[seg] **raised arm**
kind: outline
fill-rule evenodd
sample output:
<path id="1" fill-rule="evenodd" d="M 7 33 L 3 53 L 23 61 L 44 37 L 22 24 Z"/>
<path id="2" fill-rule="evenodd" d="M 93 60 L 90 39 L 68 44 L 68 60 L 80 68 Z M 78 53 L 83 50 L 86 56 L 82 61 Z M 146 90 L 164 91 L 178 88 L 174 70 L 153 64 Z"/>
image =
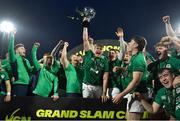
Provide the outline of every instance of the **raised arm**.
<path id="1" fill-rule="evenodd" d="M 9 58 L 10 62 L 15 62 L 16 58 L 15 56 L 14 43 L 14 39 L 15 33 L 13 32 L 10 33 L 9 42 L 8 48 Z"/>
<path id="2" fill-rule="evenodd" d="M 119 38 L 120 46 L 120 51 L 118 55 L 118 59 L 121 60 L 122 60 L 122 59 L 124 56 L 126 50 L 126 46 L 127 44 L 124 40 L 124 36 L 123 29 L 119 27 L 117 28 L 117 32 L 115 32 L 118 38 Z"/>
<path id="3" fill-rule="evenodd" d="M 83 43 L 84 51 L 86 51 L 90 50 L 90 44 L 88 38 L 89 38 L 88 33 L 88 31 L 89 21 L 85 18 L 82 24 L 83 24 Z"/>
<path id="4" fill-rule="evenodd" d="M 173 37 L 172 40 L 172 44 L 173 42 L 175 49 L 176 47 L 177 52 L 180 53 L 180 41 L 177 37 Z"/>
<path id="5" fill-rule="evenodd" d="M 61 62 L 63 66 L 64 69 L 67 68 L 68 64 L 69 64 L 69 62 L 67 58 L 67 48 L 69 44 L 67 43 L 69 42 L 65 42 L 64 45 L 62 52 L 61 58 Z"/>
<path id="6" fill-rule="evenodd" d="M 89 41 L 90 48 L 94 53 L 94 42 L 93 38 L 89 37 L 88 41 Z"/>
<path id="7" fill-rule="evenodd" d="M 32 55 L 32 59 L 34 67 L 36 71 L 40 70 L 41 67 L 38 61 L 37 56 L 37 49 L 39 48 L 40 44 L 41 43 L 34 43 L 31 53 Z"/>
<path id="8" fill-rule="evenodd" d="M 164 24 L 165 23 L 166 28 L 166 32 L 168 36 L 175 37 L 176 35 L 171 25 L 170 20 L 170 16 L 166 15 L 168 16 L 164 16 L 163 19 Z"/>

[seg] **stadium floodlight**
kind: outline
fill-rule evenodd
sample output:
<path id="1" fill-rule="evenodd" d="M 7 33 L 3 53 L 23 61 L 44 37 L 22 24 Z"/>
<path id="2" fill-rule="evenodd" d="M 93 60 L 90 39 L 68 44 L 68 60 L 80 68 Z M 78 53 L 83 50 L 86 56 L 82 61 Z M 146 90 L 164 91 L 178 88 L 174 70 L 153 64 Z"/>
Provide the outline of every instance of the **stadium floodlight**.
<path id="1" fill-rule="evenodd" d="M 7 21 L 3 21 L 0 25 L 0 31 L 3 32 L 9 33 L 15 30 L 15 28 L 13 24 L 11 22 Z"/>

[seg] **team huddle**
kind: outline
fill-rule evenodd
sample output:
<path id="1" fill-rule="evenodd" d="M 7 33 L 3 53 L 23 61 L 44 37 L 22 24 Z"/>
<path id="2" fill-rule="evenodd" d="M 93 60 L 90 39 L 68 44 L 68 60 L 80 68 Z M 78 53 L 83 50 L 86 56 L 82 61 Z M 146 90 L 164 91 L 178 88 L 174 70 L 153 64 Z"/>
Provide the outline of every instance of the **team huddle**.
<path id="1" fill-rule="evenodd" d="M 165 23 L 167 36 L 161 38 L 161 40 L 154 46 L 158 57 L 156 60 L 150 53 L 146 51 L 147 40 L 142 36 L 136 35 L 131 38 L 130 42 L 124 41 L 124 34 L 122 28 L 118 27 L 116 32 L 115 32 L 119 42 L 120 50 L 112 49 L 109 50 L 108 55 L 103 54 L 103 45 L 94 43 L 93 38 L 90 38 L 89 34 L 90 20 L 85 17 L 82 23 L 83 32 L 82 36 L 83 42 L 83 49 L 85 52 L 85 56 L 73 54 L 69 58 L 67 54 L 68 42 L 60 41 L 52 51 L 43 55 L 42 59 L 37 60 L 37 54 L 41 44 L 37 42 L 32 46 L 31 54 L 32 62 L 25 58 L 26 54 L 26 50 L 23 44 L 15 44 L 15 30 L 9 34 L 9 40 L 8 51 L 5 59 L 0 58 L 0 95 L 4 97 L 4 101 L 8 102 L 11 100 L 11 96 L 31 96 L 50 97 L 54 100 L 56 100 L 60 97 L 72 97 L 76 98 L 80 97 L 85 98 L 101 98 L 102 102 L 106 102 L 110 98 L 114 104 L 120 104 L 123 98 L 127 98 L 127 113 L 126 120 L 139 120 L 145 110 L 151 113 L 156 113 L 163 107 L 168 118 L 172 120 L 180 119 L 180 39 L 176 35 L 170 23 L 170 16 L 163 16 L 163 22 Z"/>

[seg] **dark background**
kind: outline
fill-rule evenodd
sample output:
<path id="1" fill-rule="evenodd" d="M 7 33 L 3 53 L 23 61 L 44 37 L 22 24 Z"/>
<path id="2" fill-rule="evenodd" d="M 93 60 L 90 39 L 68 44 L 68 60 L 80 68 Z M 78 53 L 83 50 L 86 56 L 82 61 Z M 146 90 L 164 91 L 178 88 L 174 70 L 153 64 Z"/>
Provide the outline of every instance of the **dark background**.
<path id="1" fill-rule="evenodd" d="M 153 45 L 163 36 L 165 36 L 165 26 L 161 19 L 165 15 L 171 15 L 171 20 L 172 26 L 175 28 L 180 22 L 180 0 L 0 0 L 0 22 L 3 20 L 8 20 L 12 21 L 15 25 L 17 29 L 16 38 L 16 43 L 22 43 L 26 46 L 29 58 L 31 49 L 34 42 L 37 41 L 41 43 L 41 46 L 38 53 L 38 57 L 41 57 L 43 53 L 51 51 L 60 39 L 67 40 L 70 44 L 69 50 L 77 45 L 82 43 L 82 32 L 81 21 L 74 21 L 67 18 L 67 16 L 73 16 L 77 13 L 75 11 L 76 7 L 82 8 L 86 6 L 93 7 L 96 11 L 96 17 L 92 20 L 90 30 L 90 34 L 95 40 L 104 39 L 117 39 L 114 32 L 118 26 L 124 27 L 125 36 L 125 40 L 128 41 L 132 36 L 136 34 L 144 36 L 148 42 L 148 51 L 154 54 L 154 49 Z M 8 41 L 0 33 L 0 38 L 1 56 L 7 51 L 7 47 Z"/>

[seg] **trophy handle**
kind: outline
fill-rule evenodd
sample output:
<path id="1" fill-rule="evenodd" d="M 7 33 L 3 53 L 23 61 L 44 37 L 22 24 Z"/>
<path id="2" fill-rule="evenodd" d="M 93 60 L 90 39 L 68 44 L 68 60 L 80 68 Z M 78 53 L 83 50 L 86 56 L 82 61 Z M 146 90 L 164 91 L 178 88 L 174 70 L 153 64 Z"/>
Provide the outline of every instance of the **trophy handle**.
<path id="1" fill-rule="evenodd" d="M 84 14 L 82 11 L 81 12 L 77 6 L 75 11 L 81 15 L 79 16 L 82 16 L 83 18 Z"/>

